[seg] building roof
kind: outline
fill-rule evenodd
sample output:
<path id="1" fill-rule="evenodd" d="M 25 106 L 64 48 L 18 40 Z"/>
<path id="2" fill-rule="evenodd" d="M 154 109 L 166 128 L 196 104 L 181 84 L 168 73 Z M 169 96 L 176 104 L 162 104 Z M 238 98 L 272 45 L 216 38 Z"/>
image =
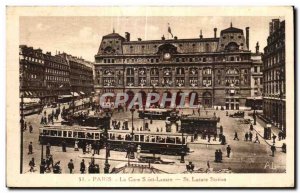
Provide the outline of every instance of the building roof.
<path id="1" fill-rule="evenodd" d="M 224 33 L 239 33 L 243 34 L 243 30 L 238 28 L 232 27 L 232 26 L 226 29 L 222 30 L 221 31 L 221 35 Z"/>
<path id="2" fill-rule="evenodd" d="M 103 38 L 120 38 L 124 39 L 125 38 L 120 35 L 120 34 L 113 32 L 113 33 L 103 36 Z"/>

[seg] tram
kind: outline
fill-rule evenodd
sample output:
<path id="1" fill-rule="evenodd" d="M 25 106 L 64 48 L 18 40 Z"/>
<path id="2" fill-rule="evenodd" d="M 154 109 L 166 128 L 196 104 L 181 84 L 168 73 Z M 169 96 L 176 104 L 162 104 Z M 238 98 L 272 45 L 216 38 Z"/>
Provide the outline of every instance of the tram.
<path id="1" fill-rule="evenodd" d="M 210 134 L 212 135 L 217 134 L 217 122 L 219 122 L 219 119 L 216 117 L 205 118 L 201 117 L 182 117 L 181 120 L 181 129 L 182 129 L 184 133 L 191 134 Z"/>
<path id="2" fill-rule="evenodd" d="M 183 150 L 185 154 L 189 152 L 188 143 L 193 141 L 193 136 L 184 134 L 182 143 L 182 133 L 177 133 L 155 132 L 155 133 L 148 131 L 139 131 L 135 132 L 132 140 L 131 130 L 108 130 L 108 135 L 109 141 L 111 145 L 111 148 L 117 151 L 126 151 L 128 145 L 133 143 L 137 149 L 137 145 L 140 145 L 142 153 L 165 154 L 172 155 L 177 155 L 181 154 L 182 150 Z"/>
<path id="3" fill-rule="evenodd" d="M 28 116 L 29 115 L 41 113 L 43 108 L 43 105 L 39 103 L 24 103 L 23 105 L 23 109 L 21 105 L 20 106 L 20 110 L 24 110 L 23 111 L 24 116 Z"/>
<path id="4" fill-rule="evenodd" d="M 93 144 L 93 143 L 98 141 L 99 142 L 103 135 L 103 131 L 96 127 L 73 126 L 72 126 L 63 125 L 61 126 L 45 126 L 40 128 L 39 131 L 39 138 L 40 144 L 44 145 L 49 143 L 52 145 L 61 145 L 63 140 L 65 141 L 68 146 L 74 147 L 75 141 L 76 139 L 80 142 L 84 142 Z"/>
<path id="5" fill-rule="evenodd" d="M 139 115 L 139 118 L 144 119 L 142 118 L 146 118 L 156 120 L 164 120 L 168 117 L 170 117 L 170 116 L 173 111 L 174 110 L 166 109 L 152 108 L 148 108 L 146 109 L 142 109 L 138 111 Z"/>
<path id="6" fill-rule="evenodd" d="M 138 145 L 140 145 L 142 153 L 162 154 L 173 155 L 180 155 L 183 150 L 185 154 L 189 152 L 188 143 L 193 141 L 193 136 L 191 135 L 184 134 L 182 142 L 182 133 L 161 133 L 146 131 L 141 131 L 135 132 L 132 140 L 131 131 L 129 130 L 119 130 L 109 129 L 108 132 L 108 137 L 109 145 L 111 150 L 120 151 L 127 151 L 128 145 L 134 145 L 135 151 L 137 150 Z M 39 139 L 41 144 L 61 145 L 63 140 L 65 141 L 67 145 L 73 147 L 75 143 L 75 140 L 78 140 L 81 145 L 81 141 L 82 142 L 94 144 L 94 143 L 98 142 L 102 148 L 104 144 L 103 135 L 104 137 L 104 131 L 99 129 L 96 127 L 70 126 L 46 126 L 39 129 L 40 134 Z"/>

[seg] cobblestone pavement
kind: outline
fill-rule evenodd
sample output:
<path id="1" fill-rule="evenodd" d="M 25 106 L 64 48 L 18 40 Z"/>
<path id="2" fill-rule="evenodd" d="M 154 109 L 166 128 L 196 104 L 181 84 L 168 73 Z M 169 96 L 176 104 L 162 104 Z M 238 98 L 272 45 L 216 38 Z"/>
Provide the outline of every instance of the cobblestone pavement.
<path id="1" fill-rule="evenodd" d="M 207 112 L 200 112 L 206 116 L 213 115 L 214 111 L 221 120 L 219 124 L 223 126 L 227 144 L 225 145 L 209 145 L 206 143 L 190 143 L 189 147 L 193 151 L 184 157 L 187 164 L 190 160 L 195 164 L 195 168 L 207 168 L 207 162 L 209 162 L 210 166 L 213 170 L 217 170 L 231 168 L 232 172 L 239 173 L 249 173 L 247 172 L 258 173 L 285 172 L 286 164 L 286 154 L 279 149 L 275 152 L 275 157 L 272 157 L 270 147 L 261 137 L 260 140 L 260 144 L 247 141 L 244 141 L 244 134 L 249 131 L 249 124 L 242 124 L 239 119 L 227 117 L 224 111 L 207 110 Z M 33 133 L 29 133 L 28 128 L 24 133 L 24 173 L 29 173 L 29 162 L 32 157 L 35 158 L 36 168 L 34 173 L 39 173 L 39 166 L 41 158 L 41 146 L 38 141 L 38 129 L 40 125 L 39 123 L 42 115 L 32 115 L 26 117 L 26 122 L 31 122 L 33 126 Z M 75 168 L 73 173 L 79 173 L 80 160 L 85 159 L 86 165 L 89 163 L 91 154 L 87 154 L 83 155 L 82 151 L 76 151 L 72 148 L 67 148 L 67 152 L 62 152 L 62 147 L 52 146 L 51 149 L 51 153 L 54 158 L 54 162 L 59 161 L 61 162 L 62 173 L 68 173 L 67 165 L 70 159 L 73 159 Z M 155 167 L 170 173 L 183 173 L 185 170 L 185 164 L 180 164 L 180 156 L 155 155 L 176 162 L 172 165 L 156 164 Z M 109 162 L 111 166 L 110 169 L 125 162 L 125 152 L 119 152 L 111 151 L 111 156 Z M 131 129 L 131 111 L 126 112 L 114 112 L 112 119 L 122 121 L 126 119 L 129 121 L 129 126 Z M 154 120 L 153 124 L 149 124 L 151 131 L 155 132 L 157 128 L 165 128 L 165 121 L 161 120 Z M 217 149 L 221 149 L 223 153 L 223 163 L 214 163 L 214 154 Z M 96 163 L 100 165 L 100 172 L 103 173 L 104 161 L 101 157 L 104 157 L 104 151 L 101 149 L 99 159 L 96 159 Z M 134 115 L 134 126 L 137 128 L 143 126 L 143 120 L 138 119 L 137 111 Z M 226 148 L 228 144 L 231 146 L 232 152 L 230 158 L 226 158 Z M 28 146 L 30 141 L 33 142 L 33 148 L 34 152 L 32 155 L 28 155 Z M 192 109 L 184 109 L 183 114 L 192 114 Z M 233 140 L 235 131 L 237 132 L 240 140 L 239 141 Z M 47 114 L 51 112 L 52 108 L 46 108 Z M 176 131 L 175 125 L 172 128 L 172 132 Z M 59 124 L 60 118 L 56 124 Z M 45 153 L 45 146 L 44 148 L 44 155 Z"/>

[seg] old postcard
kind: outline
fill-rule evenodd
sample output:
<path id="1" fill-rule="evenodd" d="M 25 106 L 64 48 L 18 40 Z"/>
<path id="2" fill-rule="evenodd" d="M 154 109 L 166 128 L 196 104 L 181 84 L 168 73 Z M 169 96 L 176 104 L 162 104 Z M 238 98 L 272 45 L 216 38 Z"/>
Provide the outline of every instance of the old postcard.
<path id="1" fill-rule="evenodd" d="M 6 173 L 7 187 L 129 187 L 133 188 L 146 187 L 272 187 L 291 188 L 295 186 L 294 117 L 294 30 L 293 6 L 280 7 L 90 7 L 7 7 L 7 86 L 6 90 L 7 134 L 7 158 Z"/>

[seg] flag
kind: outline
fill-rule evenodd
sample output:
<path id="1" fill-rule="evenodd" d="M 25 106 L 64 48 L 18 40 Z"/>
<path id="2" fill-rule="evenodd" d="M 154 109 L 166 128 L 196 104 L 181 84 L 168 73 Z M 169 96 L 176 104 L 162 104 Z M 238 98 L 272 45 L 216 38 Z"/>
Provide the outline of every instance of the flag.
<path id="1" fill-rule="evenodd" d="M 169 25 L 169 22 L 168 25 L 168 31 L 171 35 L 173 39 L 173 33 L 172 35 L 171 29 Z"/>

